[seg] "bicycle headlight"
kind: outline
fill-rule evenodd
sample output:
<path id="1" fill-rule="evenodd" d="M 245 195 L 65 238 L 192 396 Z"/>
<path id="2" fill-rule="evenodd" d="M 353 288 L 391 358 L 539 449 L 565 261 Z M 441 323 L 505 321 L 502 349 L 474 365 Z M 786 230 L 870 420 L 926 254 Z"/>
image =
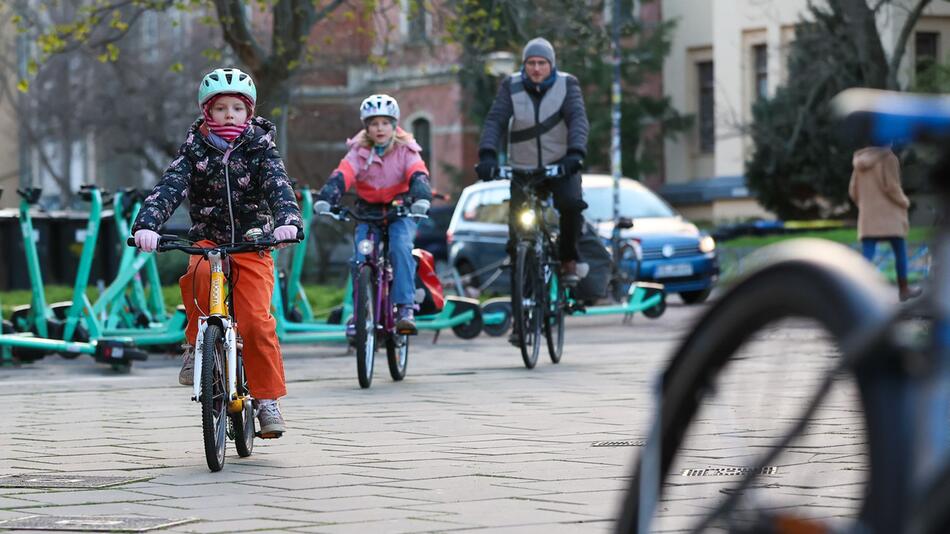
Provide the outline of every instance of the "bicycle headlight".
<path id="1" fill-rule="evenodd" d="M 523 228 L 531 228 L 534 226 L 536 217 L 534 210 L 529 209 L 522 211 L 519 215 L 519 221 Z"/>
<path id="2" fill-rule="evenodd" d="M 716 247 L 715 239 L 708 235 L 700 237 L 699 246 L 699 250 L 704 253 L 708 253 L 714 251 Z"/>
<path id="3" fill-rule="evenodd" d="M 372 240 L 367 239 L 363 239 L 358 242 L 357 247 L 358 252 L 363 255 L 367 255 L 371 254 L 374 248 L 374 244 Z"/>

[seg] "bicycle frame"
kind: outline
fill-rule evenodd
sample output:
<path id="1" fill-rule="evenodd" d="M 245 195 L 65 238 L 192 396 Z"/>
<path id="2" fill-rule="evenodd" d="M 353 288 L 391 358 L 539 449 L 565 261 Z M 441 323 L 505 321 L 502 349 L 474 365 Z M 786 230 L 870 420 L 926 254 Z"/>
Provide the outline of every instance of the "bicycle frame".
<path id="1" fill-rule="evenodd" d="M 385 226 L 371 223 L 365 223 L 367 227 L 367 234 L 363 241 L 370 241 L 373 245 L 369 254 L 364 254 L 364 260 L 353 259 L 351 280 L 358 279 L 359 270 L 365 266 L 371 269 L 375 280 L 374 317 L 376 317 L 376 333 L 393 331 L 395 327 L 395 320 L 390 299 L 390 286 L 393 280 L 393 273 L 388 258 L 388 232 Z M 356 292 L 359 291 L 358 284 L 353 284 L 354 302 L 356 301 Z M 379 316 L 382 310 L 382 317 Z"/>
<path id="2" fill-rule="evenodd" d="M 235 413 L 242 410 L 245 397 L 239 396 L 236 383 L 237 371 L 237 359 L 236 324 L 232 319 L 229 313 L 229 306 L 230 294 L 225 298 L 225 286 L 227 281 L 230 287 L 230 281 L 224 274 L 224 264 L 227 259 L 220 251 L 209 251 L 207 255 L 210 266 L 210 276 L 209 315 L 198 317 L 198 331 L 195 344 L 193 401 L 200 400 L 204 336 L 208 324 L 218 324 L 224 333 L 224 341 L 226 360 L 228 412 Z"/>

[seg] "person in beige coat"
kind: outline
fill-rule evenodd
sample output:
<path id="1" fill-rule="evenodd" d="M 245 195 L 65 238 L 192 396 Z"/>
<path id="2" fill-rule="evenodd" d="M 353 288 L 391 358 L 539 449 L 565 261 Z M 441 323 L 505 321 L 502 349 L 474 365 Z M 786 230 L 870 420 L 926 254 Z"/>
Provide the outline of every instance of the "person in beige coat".
<path id="1" fill-rule="evenodd" d="M 853 171 L 849 185 L 849 195 L 858 208 L 858 237 L 861 241 L 863 254 L 869 261 L 873 260 L 878 241 L 888 241 L 893 248 L 900 300 L 905 300 L 920 295 L 920 289 L 909 287 L 907 277 L 907 259 L 905 239 L 909 230 L 908 213 L 910 202 L 902 190 L 899 160 L 889 146 L 881 147 L 870 146 L 857 150 L 853 156 Z"/>

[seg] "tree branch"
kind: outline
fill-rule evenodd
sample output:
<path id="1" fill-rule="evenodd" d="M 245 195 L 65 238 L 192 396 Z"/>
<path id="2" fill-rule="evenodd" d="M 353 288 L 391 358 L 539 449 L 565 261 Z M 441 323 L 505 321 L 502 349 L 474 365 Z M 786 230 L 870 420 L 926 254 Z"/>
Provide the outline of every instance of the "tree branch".
<path id="1" fill-rule="evenodd" d="M 906 50 L 907 44 L 915 26 L 923 11 L 932 0 L 919 0 L 916 6 L 910 11 L 899 36 L 896 42 L 892 57 L 890 59 L 888 66 L 887 89 L 899 89 L 898 74 L 898 70 Z"/>
<path id="2" fill-rule="evenodd" d="M 240 0 L 214 0 L 215 5 L 225 41 L 229 44 L 244 64 L 253 72 L 259 72 L 265 62 L 265 53 L 252 34 L 248 21 L 244 14 L 244 3 Z"/>

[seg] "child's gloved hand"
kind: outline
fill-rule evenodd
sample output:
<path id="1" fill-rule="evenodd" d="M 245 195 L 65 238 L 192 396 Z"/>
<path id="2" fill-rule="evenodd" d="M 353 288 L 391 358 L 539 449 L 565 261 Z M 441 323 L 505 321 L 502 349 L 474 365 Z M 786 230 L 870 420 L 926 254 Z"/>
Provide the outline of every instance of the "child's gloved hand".
<path id="1" fill-rule="evenodd" d="M 423 215 L 427 213 L 430 207 L 430 200 L 420 199 L 415 201 L 414 201 L 410 207 L 410 212 L 414 214 Z"/>
<path id="2" fill-rule="evenodd" d="M 331 210 L 331 206 L 329 202 L 324 200 L 318 200 L 313 206 L 314 214 L 318 215 L 325 212 L 329 212 Z"/>
<path id="3" fill-rule="evenodd" d="M 144 229 L 140 229 L 133 234 L 136 247 L 145 252 L 152 252 L 156 250 L 159 242 L 160 235 L 152 230 Z"/>
<path id="4" fill-rule="evenodd" d="M 273 233 L 273 237 L 275 241 L 290 240 L 296 239 L 298 230 L 296 226 L 292 225 L 284 225 L 276 228 Z"/>

